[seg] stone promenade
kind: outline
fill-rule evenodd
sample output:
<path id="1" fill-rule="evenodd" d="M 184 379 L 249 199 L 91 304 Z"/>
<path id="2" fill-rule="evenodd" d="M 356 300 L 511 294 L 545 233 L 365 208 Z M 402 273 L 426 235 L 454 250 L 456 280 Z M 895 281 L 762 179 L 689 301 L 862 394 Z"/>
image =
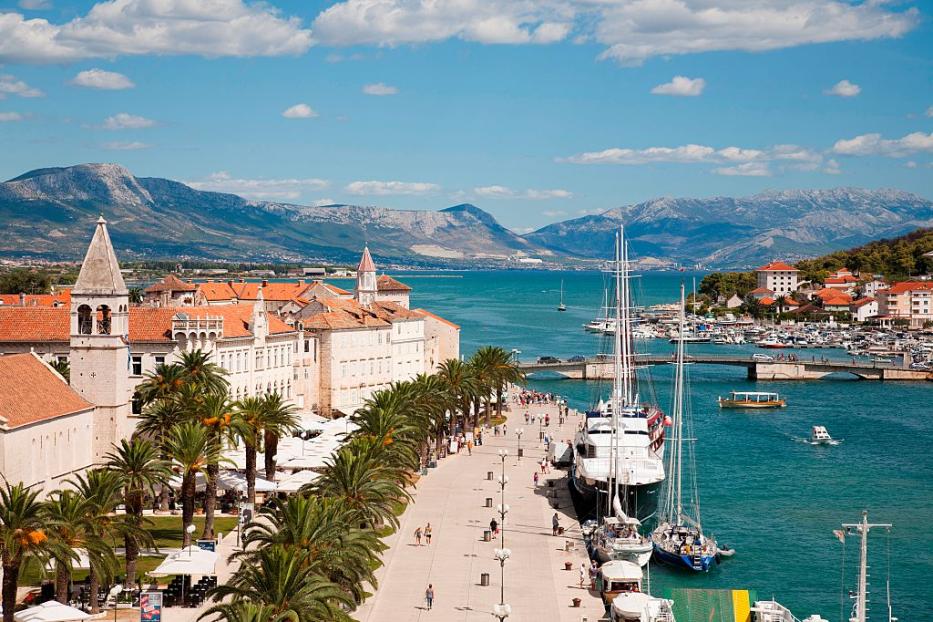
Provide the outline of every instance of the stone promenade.
<path id="1" fill-rule="evenodd" d="M 390 547 L 384 554 L 384 566 L 378 570 L 379 589 L 353 616 L 362 622 L 457 621 L 493 621 L 492 606 L 500 601 L 500 565 L 493 555 L 500 542 L 483 542 L 483 531 L 488 529 L 501 498 L 498 478 L 503 467 L 497 451 L 508 449 L 504 470 L 510 479 L 505 491 L 505 503 L 511 507 L 505 525 L 505 545 L 512 553 L 505 566 L 505 602 L 512 606 L 511 622 L 575 622 L 600 620 L 604 610 L 597 595 L 579 586 L 579 566 L 588 561 L 567 488 L 566 471 L 552 469 L 535 489 L 532 476 L 544 457 L 544 445 L 539 440 L 539 424 L 524 424 L 524 409 L 514 404 L 509 419 L 507 436 L 493 436 L 491 430 L 484 435 L 484 445 L 446 458 L 419 481 L 413 501 L 400 518 L 401 529 L 386 541 Z M 580 417 L 572 414 L 563 426 L 557 427 L 556 405 L 530 406 L 530 413 L 552 416 L 548 432 L 559 439 L 572 439 Z M 434 539 L 430 545 L 415 546 L 413 534 L 417 526 L 432 525 Z M 551 535 L 551 519 L 556 510 L 566 531 L 562 538 Z M 423 592 L 432 583 L 436 594 L 433 610 L 427 611 Z M 524 428 L 521 444 L 525 457 L 517 459 L 518 428 Z M 552 508 L 548 490 L 557 491 L 558 509 Z M 481 586 L 481 573 L 490 573 L 490 586 Z M 572 607 L 572 598 L 582 599 L 580 608 Z M 484 507 L 487 496 L 493 498 L 493 508 Z M 552 488 L 546 485 L 547 478 L 556 480 Z M 570 571 L 563 570 L 567 560 L 573 565 Z M 488 471 L 494 472 L 494 480 L 487 480 Z M 567 540 L 574 548 L 565 551 Z"/>

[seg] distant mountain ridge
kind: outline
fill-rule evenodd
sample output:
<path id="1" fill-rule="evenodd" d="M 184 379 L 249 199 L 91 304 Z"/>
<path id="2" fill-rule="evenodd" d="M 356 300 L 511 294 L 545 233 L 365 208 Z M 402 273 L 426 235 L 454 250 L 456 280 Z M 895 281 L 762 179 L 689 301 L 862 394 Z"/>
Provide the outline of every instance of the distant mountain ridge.
<path id="1" fill-rule="evenodd" d="M 701 199 L 664 197 L 546 226 L 524 237 L 529 240 L 558 252 L 568 252 L 587 257 L 606 257 L 612 253 L 613 235 L 620 224 L 624 224 L 634 257 L 649 256 L 671 258 L 681 262 L 723 266 L 748 266 L 775 258 L 794 260 L 859 245 L 881 237 L 890 237 L 933 225 L 933 202 L 914 194 L 892 189 L 870 190 L 855 188 L 835 188 L 826 190 L 792 190 L 768 192 L 742 198 L 720 197 Z"/>
<path id="2" fill-rule="evenodd" d="M 121 255 L 128 258 L 188 258 L 263 261 L 355 261 L 363 244 L 368 242 L 378 259 L 433 266 L 492 264 L 516 255 L 572 259 L 604 259 L 611 256 L 614 230 L 624 222 L 634 258 L 656 257 L 683 263 L 742 268 L 776 258 L 795 260 L 855 246 L 883 237 L 894 237 L 921 227 L 933 227 L 933 201 L 894 189 L 873 190 L 846 188 L 768 192 L 748 197 L 660 198 L 550 225 L 521 236 L 500 225 L 492 215 L 469 203 L 434 211 L 398 210 L 380 207 L 348 205 L 308 206 L 266 201 L 253 201 L 231 194 L 196 190 L 175 180 L 139 177 L 117 164 L 84 164 L 33 170 L 0 184 L 0 256 L 79 259 L 83 254 L 92 222 L 102 213 L 111 223 L 110 232 Z"/>

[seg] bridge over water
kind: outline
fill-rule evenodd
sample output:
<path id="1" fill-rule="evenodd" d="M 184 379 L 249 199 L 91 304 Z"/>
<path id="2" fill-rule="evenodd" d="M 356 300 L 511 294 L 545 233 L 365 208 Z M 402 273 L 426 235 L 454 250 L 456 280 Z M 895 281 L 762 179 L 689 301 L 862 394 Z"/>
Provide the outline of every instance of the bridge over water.
<path id="1" fill-rule="evenodd" d="M 803 357 L 795 361 L 782 360 L 764 361 L 746 356 L 690 355 L 685 359 L 688 363 L 700 365 L 721 365 L 746 368 L 749 380 L 811 380 L 823 378 L 832 374 L 846 373 L 862 379 L 875 380 L 933 380 L 933 371 L 912 370 L 898 364 L 888 363 L 829 360 L 817 357 L 807 360 Z M 594 357 L 582 361 L 534 362 L 519 362 L 518 366 L 529 375 L 544 373 L 552 373 L 572 379 L 611 379 L 613 375 L 613 365 L 610 357 Z M 643 355 L 635 357 L 638 366 L 671 364 L 673 360 L 670 355 Z"/>

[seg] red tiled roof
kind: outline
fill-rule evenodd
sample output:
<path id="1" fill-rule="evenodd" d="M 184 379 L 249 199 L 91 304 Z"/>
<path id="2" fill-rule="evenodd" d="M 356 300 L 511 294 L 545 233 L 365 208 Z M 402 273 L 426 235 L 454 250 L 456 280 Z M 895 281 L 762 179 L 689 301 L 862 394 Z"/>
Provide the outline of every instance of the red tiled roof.
<path id="1" fill-rule="evenodd" d="M 852 301 L 852 297 L 848 294 L 837 289 L 829 288 L 824 288 L 819 290 L 814 294 L 826 303 L 831 301 L 838 304 L 846 304 Z"/>
<path id="2" fill-rule="evenodd" d="M 792 271 L 797 272 L 798 270 L 784 262 L 780 261 L 774 261 L 766 265 L 758 268 L 757 267 L 756 271 Z"/>
<path id="3" fill-rule="evenodd" d="M 71 292 L 71 288 L 64 288 L 53 294 L 27 294 L 25 297 L 25 305 L 32 307 L 42 307 L 67 306 L 70 304 Z M 0 306 L 9 306 L 20 305 L 20 294 L 0 294 Z"/>
<path id="4" fill-rule="evenodd" d="M 910 291 L 918 291 L 929 290 L 933 291 L 933 281 L 907 281 L 905 282 L 897 282 L 887 289 L 887 293 L 894 294 L 898 294 Z"/>
<path id="5" fill-rule="evenodd" d="M 169 274 L 160 281 L 155 283 L 144 290 L 145 293 L 155 293 L 165 291 L 183 291 L 181 292 L 194 291 L 198 288 L 196 284 L 184 282 L 173 274 Z"/>
<path id="6" fill-rule="evenodd" d="M 387 275 L 382 275 L 377 278 L 377 291 L 411 291 L 412 288 Z"/>
<path id="7" fill-rule="evenodd" d="M 857 283 L 857 279 L 850 275 L 846 275 L 841 277 L 827 277 L 824 281 L 824 285 L 837 284 L 842 284 Z"/>
<path id="8" fill-rule="evenodd" d="M 775 293 L 773 291 L 769 289 L 764 287 L 760 287 L 750 291 L 749 293 L 753 295 L 758 294 L 771 294 Z"/>
<path id="9" fill-rule="evenodd" d="M 375 272 L 376 268 L 371 256 L 368 246 L 365 247 L 359 264 L 357 270 L 359 272 Z"/>
<path id="10" fill-rule="evenodd" d="M 774 304 L 775 300 L 774 298 L 768 297 L 764 297 L 759 300 L 760 304 L 766 306 L 770 306 Z"/>
<path id="11" fill-rule="evenodd" d="M 89 410 L 95 407 L 70 388 L 67 383 L 33 353 L 0 356 L 0 427 L 14 428 Z"/>
<path id="12" fill-rule="evenodd" d="M 460 326 L 442 317 L 432 313 L 422 308 L 418 308 L 413 310 L 414 313 L 429 317 L 430 317 L 445 324 L 458 330 L 460 329 Z"/>
<path id="13" fill-rule="evenodd" d="M 261 282 L 206 282 L 197 284 L 198 291 L 208 301 L 217 301 L 234 300 L 253 301 L 257 299 L 261 287 L 264 300 L 284 302 L 300 297 L 313 284 L 302 280 L 289 282 L 266 282 L 264 286 Z M 349 293 L 329 285 L 324 285 L 339 294 L 345 294 Z"/>
<path id="14" fill-rule="evenodd" d="M 866 297 L 852 302 L 850 306 L 855 307 L 860 307 L 875 301 L 875 299 L 870 297 Z"/>

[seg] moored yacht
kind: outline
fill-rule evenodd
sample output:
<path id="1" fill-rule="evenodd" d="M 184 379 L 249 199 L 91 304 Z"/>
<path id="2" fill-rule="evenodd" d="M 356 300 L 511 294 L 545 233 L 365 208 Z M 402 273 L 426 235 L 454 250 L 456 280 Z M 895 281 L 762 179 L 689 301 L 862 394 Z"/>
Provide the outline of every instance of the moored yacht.
<path id="1" fill-rule="evenodd" d="M 643 574 L 641 568 L 636 564 L 624 561 L 609 561 L 600 568 L 601 596 L 603 601 L 610 610 L 610 621 L 615 622 L 674 622 L 673 601 L 652 596 L 643 589 L 642 582 Z"/>

